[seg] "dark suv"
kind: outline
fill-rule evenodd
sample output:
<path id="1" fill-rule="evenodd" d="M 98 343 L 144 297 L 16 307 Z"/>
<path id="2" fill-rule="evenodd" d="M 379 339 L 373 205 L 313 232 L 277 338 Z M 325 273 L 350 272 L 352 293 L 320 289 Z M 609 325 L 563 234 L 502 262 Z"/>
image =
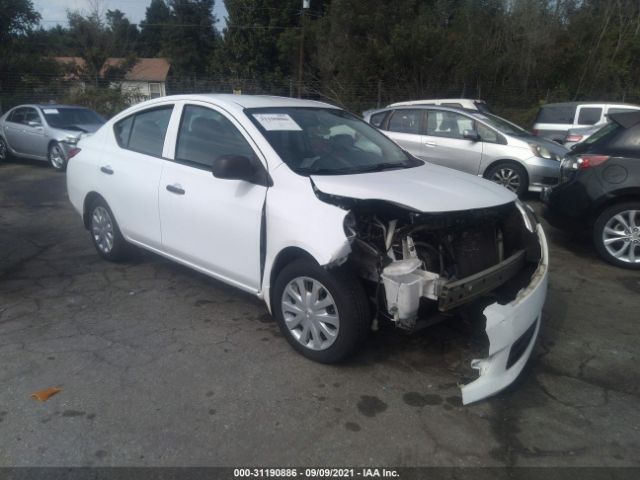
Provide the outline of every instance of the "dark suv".
<path id="1" fill-rule="evenodd" d="M 640 269 L 640 112 L 610 114 L 609 118 L 613 121 L 578 145 L 561 161 L 561 179 L 559 185 L 546 189 L 541 194 L 546 207 L 543 214 L 551 225 L 565 229 L 591 229 L 596 249 L 603 259 L 617 266 L 633 269 Z"/>

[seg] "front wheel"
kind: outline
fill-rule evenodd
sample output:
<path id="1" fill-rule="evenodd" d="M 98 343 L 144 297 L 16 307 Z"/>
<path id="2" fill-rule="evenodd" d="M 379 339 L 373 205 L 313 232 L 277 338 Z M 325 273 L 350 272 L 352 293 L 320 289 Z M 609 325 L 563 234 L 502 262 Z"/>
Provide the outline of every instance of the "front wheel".
<path id="1" fill-rule="evenodd" d="M 272 309 L 282 333 L 294 349 L 309 359 L 322 363 L 334 363 L 342 360 L 355 351 L 361 342 L 365 339 L 369 329 L 370 319 L 368 303 L 360 282 L 345 268 L 338 268 L 328 271 L 310 260 L 299 259 L 286 266 L 277 277 L 272 296 Z"/>
<path id="2" fill-rule="evenodd" d="M 49 146 L 48 153 L 48 159 L 51 166 L 56 170 L 62 172 L 66 170 L 67 161 L 66 156 L 63 151 L 61 146 L 57 143 L 53 143 Z"/>
<path id="3" fill-rule="evenodd" d="M 603 211 L 598 217 L 594 225 L 593 237 L 596 249 L 601 257 L 606 261 L 617 266 L 630 269 L 640 269 L 640 202 L 629 202 L 612 206 Z"/>
<path id="4" fill-rule="evenodd" d="M 486 173 L 484 177 L 510 190 L 519 196 L 525 193 L 528 189 L 528 178 L 525 169 L 521 166 L 515 163 L 509 162 L 503 162 L 492 166 Z"/>

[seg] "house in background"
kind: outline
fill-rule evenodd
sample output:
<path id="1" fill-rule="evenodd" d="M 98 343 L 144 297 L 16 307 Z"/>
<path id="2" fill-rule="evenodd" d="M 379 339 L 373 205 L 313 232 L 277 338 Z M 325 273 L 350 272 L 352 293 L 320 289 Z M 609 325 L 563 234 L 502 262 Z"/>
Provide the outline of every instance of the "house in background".
<path id="1" fill-rule="evenodd" d="M 135 64 L 126 72 L 123 80 L 119 82 L 122 92 L 130 95 L 133 103 L 155 98 L 161 97 L 166 95 L 166 84 L 171 65 L 166 58 L 139 58 Z M 117 67 L 126 60 L 122 58 L 108 58 L 103 67 L 103 71 L 110 67 Z"/>
<path id="2" fill-rule="evenodd" d="M 132 104 L 149 99 L 161 97 L 166 95 L 166 84 L 171 65 L 166 58 L 138 58 L 136 62 L 125 74 L 123 79 L 117 82 L 121 91 L 129 96 Z M 76 72 L 83 70 L 86 64 L 82 57 L 54 57 L 55 61 L 68 68 L 69 72 L 65 74 L 64 79 L 74 89 L 85 90 L 85 83 Z M 108 58 L 100 70 L 100 75 L 103 79 L 110 69 L 117 68 L 125 62 L 125 58 Z"/>

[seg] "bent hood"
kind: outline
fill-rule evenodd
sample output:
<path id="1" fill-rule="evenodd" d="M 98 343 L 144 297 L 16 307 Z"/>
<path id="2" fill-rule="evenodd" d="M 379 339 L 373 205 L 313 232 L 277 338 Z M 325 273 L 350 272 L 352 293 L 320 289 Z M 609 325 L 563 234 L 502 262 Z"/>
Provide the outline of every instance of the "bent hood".
<path id="1" fill-rule="evenodd" d="M 427 163 L 419 167 L 360 174 L 328 176 L 316 175 L 310 177 L 318 189 L 323 193 L 365 200 L 385 200 L 423 212 L 443 212 L 485 208 L 501 205 L 515 201 L 517 196 L 505 188 L 494 183 L 476 176 L 447 168 Z"/>

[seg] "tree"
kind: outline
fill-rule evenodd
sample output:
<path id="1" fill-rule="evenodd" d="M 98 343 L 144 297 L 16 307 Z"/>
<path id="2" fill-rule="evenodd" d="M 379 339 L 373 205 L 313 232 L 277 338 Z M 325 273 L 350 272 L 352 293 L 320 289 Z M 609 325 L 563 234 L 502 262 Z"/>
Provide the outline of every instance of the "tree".
<path id="1" fill-rule="evenodd" d="M 47 64 L 37 52 L 30 48 L 27 41 L 28 35 L 40 20 L 40 16 L 35 10 L 31 0 L 0 0 L 0 110 L 20 100 L 17 96 L 31 86 L 35 88 L 45 84 L 48 79 L 36 76 L 37 73 L 46 71 Z"/>
<path id="2" fill-rule="evenodd" d="M 122 57 L 129 55 L 136 51 L 136 45 L 138 40 L 139 34 L 138 28 L 128 20 L 122 11 L 117 10 L 107 10 L 106 17 L 109 34 L 112 38 L 112 52 L 115 56 Z"/>
<path id="3" fill-rule="evenodd" d="M 202 74 L 207 72 L 209 60 L 212 55 L 218 40 L 218 34 L 214 26 L 216 21 L 213 11 L 214 0 L 170 0 L 169 4 L 172 15 L 171 25 L 168 35 L 168 40 L 162 51 L 171 61 L 173 74 L 186 75 Z"/>
<path id="4" fill-rule="evenodd" d="M 145 19 L 140 24 L 140 31 L 138 51 L 139 55 L 143 57 L 155 57 L 160 55 L 169 40 L 169 32 L 171 27 L 172 17 L 171 11 L 164 0 L 152 0 L 146 11 Z"/>

